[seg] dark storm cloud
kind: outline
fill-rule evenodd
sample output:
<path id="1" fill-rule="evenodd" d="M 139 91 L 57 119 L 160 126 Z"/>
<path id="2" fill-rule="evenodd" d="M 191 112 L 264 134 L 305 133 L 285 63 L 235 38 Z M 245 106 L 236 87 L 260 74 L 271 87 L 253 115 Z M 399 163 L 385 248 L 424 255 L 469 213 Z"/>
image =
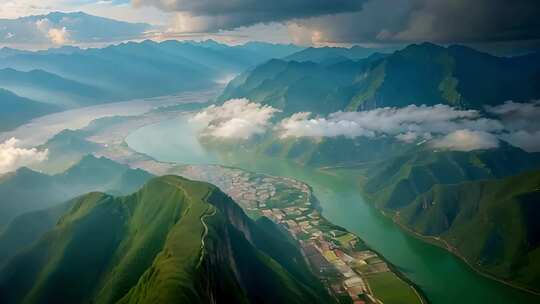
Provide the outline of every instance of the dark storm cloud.
<path id="1" fill-rule="evenodd" d="M 426 36 L 433 41 L 444 42 L 460 41 L 465 42 L 483 42 L 540 39 L 540 4 L 538 0 L 477 0 L 473 1 L 463 0 L 444 1 L 440 0 L 414 0 L 409 18 L 408 27 L 401 32 L 397 34 L 396 38 L 406 40 L 417 40 Z"/>
<path id="2" fill-rule="evenodd" d="M 298 29 L 307 33 L 317 32 L 318 42 L 357 43 L 407 43 L 427 40 L 442 43 L 490 43 L 513 42 L 535 41 L 540 39 L 540 0 L 373 0 L 263 0 L 233 0 L 229 1 L 215 0 L 132 0 L 135 5 L 152 5 L 167 11 L 179 12 L 192 17 L 199 17 L 204 19 L 206 30 L 214 31 L 271 22 L 287 22 L 295 25 L 295 33 L 301 34 Z"/>
<path id="3" fill-rule="evenodd" d="M 323 33 L 323 37 L 330 42 L 407 42 L 430 41 L 442 43 L 489 43 L 511 41 L 523 41 L 540 39 L 540 2 L 536 0 L 478 0 L 472 1 L 464 0 L 371 0 L 364 5 L 363 11 L 334 16 L 325 16 L 303 20 L 298 23 L 306 30 L 315 30 Z"/>
<path id="4" fill-rule="evenodd" d="M 232 29 L 243 26 L 250 26 L 258 23 L 279 22 L 295 19 L 357 11 L 361 10 L 363 3 L 367 0 L 260 0 L 155 0 L 135 0 L 131 1 L 137 6 L 144 5 L 152 5 L 164 10 L 185 13 L 192 17 L 201 17 L 205 18 L 209 17 L 214 19 L 208 21 L 207 30 L 225 30 Z"/>

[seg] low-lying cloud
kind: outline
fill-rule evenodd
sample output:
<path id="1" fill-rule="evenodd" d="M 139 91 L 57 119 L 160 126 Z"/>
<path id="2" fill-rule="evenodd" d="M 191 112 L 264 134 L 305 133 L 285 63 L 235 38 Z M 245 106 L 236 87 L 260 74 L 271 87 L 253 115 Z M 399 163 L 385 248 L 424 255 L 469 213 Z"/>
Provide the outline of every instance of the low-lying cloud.
<path id="1" fill-rule="evenodd" d="M 450 150 L 459 151 L 469 151 L 481 149 L 488 149 L 497 148 L 499 144 L 498 138 L 494 135 L 490 133 L 482 131 L 473 131 L 465 129 L 459 130 L 450 133 L 441 138 L 436 139 L 431 143 L 434 148 L 446 149 Z"/>
<path id="2" fill-rule="evenodd" d="M 0 174 L 13 171 L 21 167 L 25 166 L 29 166 L 43 161 L 47 159 L 48 154 L 48 150 L 38 150 L 35 148 L 26 149 L 18 146 L 19 142 L 16 138 L 11 138 L 0 144 Z"/>
<path id="3" fill-rule="evenodd" d="M 294 137 L 332 137 L 343 136 L 351 138 L 360 137 L 367 137 L 371 138 L 385 136 L 390 136 L 404 142 L 410 143 L 421 140 L 429 140 L 436 137 L 449 136 L 445 141 L 444 148 L 451 149 L 455 146 L 456 150 L 473 149 L 493 148 L 493 141 L 496 148 L 498 140 L 494 137 L 495 141 L 491 140 L 489 145 L 482 141 L 474 139 L 489 132 L 499 132 L 503 130 L 503 126 L 499 121 L 481 117 L 479 112 L 475 110 L 459 110 L 445 105 L 427 106 L 410 105 L 402 108 L 381 108 L 368 111 L 354 112 L 339 112 L 331 114 L 327 117 L 311 118 L 311 113 L 299 113 L 283 120 L 278 124 L 277 129 L 280 134 L 281 138 Z M 459 140 L 470 141 L 470 145 L 452 144 Z M 477 133 L 464 133 L 463 130 Z"/>
<path id="4" fill-rule="evenodd" d="M 267 129 L 274 114 L 280 111 L 275 108 L 254 103 L 244 98 L 245 99 L 233 99 L 226 102 L 220 106 L 211 106 L 200 112 L 193 117 L 191 121 L 201 128 L 201 135 L 230 139 L 248 139 L 255 135 L 264 133 Z"/>
<path id="5" fill-rule="evenodd" d="M 191 120 L 201 126 L 201 135 L 222 138 L 246 139 L 271 129 L 280 139 L 310 137 L 315 138 L 344 136 L 353 139 L 359 137 L 374 138 L 389 137 L 408 144 L 425 142 L 433 148 L 461 151 L 497 148 L 501 139 L 528 152 L 540 152 L 540 124 L 537 120 L 540 115 L 540 102 L 521 103 L 509 102 L 499 106 L 485 108 L 491 118 L 484 117 L 479 110 L 460 110 L 447 105 L 423 106 L 412 105 L 400 108 L 389 107 L 357 112 L 336 112 L 324 117 L 317 117 L 307 112 L 296 113 L 273 124 L 271 119 L 278 110 L 271 107 L 258 104 L 245 99 L 234 99 L 226 102 L 221 106 L 212 106 L 194 116 Z"/>
<path id="6" fill-rule="evenodd" d="M 540 101 L 536 100 L 529 103 L 518 103 L 510 101 L 498 106 L 486 108 L 487 112 L 495 116 L 501 121 L 506 131 L 500 135 L 500 138 L 515 146 L 519 147 L 529 152 L 540 152 Z"/>

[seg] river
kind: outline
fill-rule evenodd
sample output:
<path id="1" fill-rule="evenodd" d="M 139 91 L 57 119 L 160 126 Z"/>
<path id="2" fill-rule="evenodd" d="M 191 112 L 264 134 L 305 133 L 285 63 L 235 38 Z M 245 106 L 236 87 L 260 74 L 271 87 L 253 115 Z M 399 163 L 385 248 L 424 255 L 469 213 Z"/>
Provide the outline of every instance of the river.
<path id="1" fill-rule="evenodd" d="M 303 181 L 311 185 L 322 206 L 324 216 L 336 224 L 344 227 L 357 234 L 395 266 L 407 277 L 421 288 L 431 303 L 439 304 L 472 303 L 540 303 L 540 298 L 512 288 L 477 274 L 456 257 L 444 250 L 414 238 L 400 229 L 389 219 L 383 216 L 363 199 L 352 179 L 299 165 L 279 159 L 275 159 L 258 155 L 218 154 L 206 150 L 197 141 L 195 130 L 187 123 L 185 118 L 162 121 L 156 124 L 146 126 L 131 133 L 126 139 L 129 146 L 134 150 L 148 155 L 160 161 L 173 162 L 184 164 L 218 164 L 237 167 L 251 171 L 280 176 L 289 176 Z"/>

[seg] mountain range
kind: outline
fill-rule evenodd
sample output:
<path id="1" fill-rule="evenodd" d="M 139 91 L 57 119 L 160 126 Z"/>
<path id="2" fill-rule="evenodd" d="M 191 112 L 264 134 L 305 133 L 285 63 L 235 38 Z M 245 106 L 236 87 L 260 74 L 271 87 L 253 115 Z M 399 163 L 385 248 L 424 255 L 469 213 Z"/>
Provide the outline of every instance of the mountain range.
<path id="1" fill-rule="evenodd" d="M 351 138 L 346 136 L 327 137 L 281 138 L 274 132 L 269 132 L 239 148 L 295 161 L 302 164 L 343 172 L 357 179 L 360 188 L 368 200 L 408 231 L 423 239 L 447 249 L 462 258 L 477 270 L 515 286 L 536 292 L 540 291 L 538 241 L 539 234 L 537 205 L 539 184 L 540 154 L 527 152 L 502 141 L 497 148 L 466 151 L 453 151 L 435 148 L 425 141 L 409 143 L 388 136 Z M 502 105 L 508 100 L 524 103 L 540 98 L 540 53 L 511 57 L 498 57 L 466 47 L 456 45 L 445 47 L 427 43 L 409 46 L 389 54 L 374 54 L 358 59 L 336 54 L 333 49 L 305 50 L 282 59 L 271 60 L 247 71 L 231 81 L 218 100 L 224 102 L 232 98 L 244 98 L 282 110 L 277 119 L 299 112 L 311 112 L 321 116 L 340 111 L 359 111 L 390 107 L 400 108 L 412 105 L 446 105 L 459 109 L 473 109 L 485 114 L 488 106 Z"/>
<path id="2" fill-rule="evenodd" d="M 14 128 L 23 122 L 28 121 L 34 118 L 60 110 L 56 106 L 38 102 L 27 98 L 21 97 L 7 90 L 0 88 L 0 105 L 3 109 L 0 113 L 0 132 Z"/>
<path id="3" fill-rule="evenodd" d="M 254 42 L 236 46 L 229 46 L 210 40 L 199 42 L 164 41 L 159 43 L 147 40 L 140 43 L 129 42 L 98 49 L 83 49 L 68 46 L 42 51 L 22 51 L 6 48 L 0 49 L 0 88 L 20 97 L 28 99 L 23 105 L 14 104 L 13 107 L 26 107 L 24 113 L 12 116 L 1 128 L 5 130 L 21 124 L 36 116 L 60 110 L 110 102 L 175 94 L 182 91 L 212 86 L 223 82 L 249 67 L 256 65 L 272 58 L 287 56 L 301 49 L 297 46 Z M 10 105 L 16 97 L 10 97 Z M 51 105 L 48 109 L 41 104 Z"/>
<path id="4" fill-rule="evenodd" d="M 213 185 L 172 176 L 151 179 L 142 189 L 130 195 L 119 197 L 97 192 L 86 194 L 71 202 L 71 208 L 63 214 L 56 224 L 30 247 L 14 256 L 0 271 L 0 296 L 2 303 L 40 303 L 52 301 L 56 303 L 130 303 L 211 302 L 216 300 L 233 303 L 328 303 L 333 301 L 316 277 L 312 275 L 299 251 L 273 223 L 266 219 L 254 221 L 247 217 L 238 205 Z"/>
<path id="5" fill-rule="evenodd" d="M 228 99 L 246 97 L 253 101 L 273 106 L 284 111 L 284 115 L 306 111 L 318 114 L 327 114 L 341 110 L 356 111 L 390 106 L 399 107 L 413 104 L 418 105 L 428 105 L 443 104 L 464 108 L 481 109 L 487 105 L 497 105 L 509 100 L 520 102 L 527 101 L 540 97 L 540 54 L 536 53 L 517 57 L 498 57 L 466 47 L 456 45 L 444 47 L 428 43 L 410 45 L 403 49 L 392 53 L 355 60 L 345 57 L 341 60 L 332 60 L 336 57 L 330 53 L 326 60 L 317 59 L 304 61 L 280 59 L 271 60 L 248 71 L 231 81 L 219 99 L 222 102 Z M 301 56 L 297 54 L 287 57 L 294 59 L 310 56 Z"/>
<path id="6" fill-rule="evenodd" d="M 452 184 L 435 184 L 427 191 L 418 196 L 396 216 L 396 221 L 409 227 L 415 232 L 428 237 L 435 237 L 436 242 L 459 255 L 473 267 L 518 286 L 524 287 L 538 292 L 540 284 L 540 258 L 540 228 L 538 221 L 540 214 L 539 204 L 540 196 L 540 170 L 532 170 L 513 176 L 487 180 L 469 181 Z"/>
<path id="7" fill-rule="evenodd" d="M 0 227 L 4 227 L 17 216 L 29 211 L 44 209 L 91 191 L 111 191 L 115 193 L 129 193 L 135 190 L 150 178 L 150 174 L 140 170 L 134 170 L 105 158 L 98 158 L 88 155 L 66 171 L 55 175 L 49 175 L 34 171 L 24 167 L 2 176 L 0 180 L 0 195 L 3 199 L 0 204 Z"/>

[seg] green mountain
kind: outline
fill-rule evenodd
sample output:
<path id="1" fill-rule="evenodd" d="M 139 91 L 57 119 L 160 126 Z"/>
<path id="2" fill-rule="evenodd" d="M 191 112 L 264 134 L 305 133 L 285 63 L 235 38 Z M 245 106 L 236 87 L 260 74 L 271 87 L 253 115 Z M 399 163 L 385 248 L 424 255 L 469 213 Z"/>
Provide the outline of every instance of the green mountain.
<path id="1" fill-rule="evenodd" d="M 540 154 L 527 152 L 506 144 L 497 149 L 479 150 L 468 152 L 446 151 L 438 151 L 423 147 L 412 149 L 402 155 L 372 164 L 362 173 L 363 177 L 361 184 L 364 194 L 380 208 L 392 215 L 395 221 L 407 229 L 413 231 L 426 240 L 438 244 L 466 260 L 471 266 L 483 272 L 521 287 L 539 291 L 540 279 L 538 272 L 540 265 L 539 244 L 540 228 L 536 223 L 539 215 L 536 204 L 539 197 L 540 175 Z"/>
<path id="2" fill-rule="evenodd" d="M 303 62 L 280 60 L 272 60 L 247 71 L 232 81 L 218 99 L 223 102 L 228 99 L 244 97 L 282 109 L 287 114 L 303 111 L 325 114 L 339 110 L 363 110 L 387 106 L 393 106 L 446 104 L 459 107 L 481 109 L 486 105 L 496 105 L 508 100 L 527 101 L 540 97 L 540 53 L 514 57 L 498 57 L 462 46 L 443 47 L 427 43 L 418 45 L 414 44 L 386 56 L 374 56 L 359 60 L 346 60 L 333 63 L 332 54 L 328 54 L 327 60 L 319 60 Z"/>
<path id="3" fill-rule="evenodd" d="M 308 111 L 316 113 L 328 113 L 337 111 L 346 107 L 351 95 L 343 89 L 352 83 L 359 69 L 365 64 L 349 61 L 345 61 L 328 66 L 311 62 L 302 62 L 273 59 L 242 74 L 230 82 L 218 100 L 222 102 L 232 98 L 240 98 L 245 97 L 253 101 L 269 105 L 283 110 L 285 115 L 303 111 Z"/>
<path id="4" fill-rule="evenodd" d="M 311 273 L 298 249 L 270 221 L 254 222 L 245 215 L 240 207 L 214 186 L 173 176 L 152 179 L 140 190 L 132 195 L 120 197 L 94 192 L 78 198 L 71 209 L 59 220 L 58 224 L 27 250 L 21 252 L 0 270 L 0 302 L 7 303 L 170 303 L 176 302 L 201 303 L 217 301 L 227 303 L 327 303 L 332 301 L 318 280 Z"/>
<path id="5" fill-rule="evenodd" d="M 353 139 L 342 136 L 336 137 L 310 138 L 311 137 L 293 138 L 280 138 L 276 133 L 270 133 L 263 136 L 246 141 L 223 140 L 211 138 L 202 138 L 201 141 L 205 148 L 222 153 L 225 151 L 228 153 L 244 153 L 248 151 L 255 153 L 259 153 L 287 160 L 291 160 L 299 164 L 317 167 L 354 166 L 366 163 L 382 161 L 401 154 L 405 151 L 409 149 L 411 145 L 388 137 L 374 138 L 358 137 Z"/>
<path id="6" fill-rule="evenodd" d="M 540 214 L 540 169 L 501 179 L 477 181 L 446 185 L 436 184 L 428 191 L 419 196 L 408 206 L 400 211 L 397 221 L 425 236 L 436 237 L 439 243 L 460 255 L 472 266 L 511 283 L 540 292 L 540 225 L 538 221 Z"/>
<path id="7" fill-rule="evenodd" d="M 431 189 L 436 184 L 454 184 L 466 181 L 470 181 L 501 178 L 517 174 L 530 169 L 540 167 L 540 153 L 528 153 L 518 148 L 505 144 L 497 149 L 479 150 L 467 152 L 453 151 L 439 151 L 424 147 L 410 150 L 406 153 L 372 165 L 366 174 L 369 178 L 363 186 L 364 192 L 373 197 L 379 207 L 392 210 L 397 210 L 407 206 L 423 193 Z"/>
<path id="8" fill-rule="evenodd" d="M 115 193 L 129 193 L 135 190 L 147 181 L 152 176 L 141 170 L 135 170 L 107 159 L 87 156 L 65 172 L 54 175 L 48 175 L 23 168 L 8 174 L 0 180 L 0 197 L 4 198 L 0 201 L 0 228 L 5 226 L 15 217 L 26 212 L 46 208 L 66 201 L 76 196 L 92 191 L 111 191 Z"/>
<path id="9" fill-rule="evenodd" d="M 48 208 L 35 211 L 30 211 L 22 214 L 14 218 L 0 233 L 0 267 L 20 251 L 28 247 L 37 240 L 44 234 L 55 226 L 60 217 L 72 207 L 74 200 L 69 202 L 58 204 Z"/>
<path id="10" fill-rule="evenodd" d="M 0 113 L 0 132 L 12 129 L 34 118 L 57 111 L 59 108 L 55 106 L 46 104 L 18 96 L 10 91 L 0 88 L 0 106 L 2 110 Z"/>

